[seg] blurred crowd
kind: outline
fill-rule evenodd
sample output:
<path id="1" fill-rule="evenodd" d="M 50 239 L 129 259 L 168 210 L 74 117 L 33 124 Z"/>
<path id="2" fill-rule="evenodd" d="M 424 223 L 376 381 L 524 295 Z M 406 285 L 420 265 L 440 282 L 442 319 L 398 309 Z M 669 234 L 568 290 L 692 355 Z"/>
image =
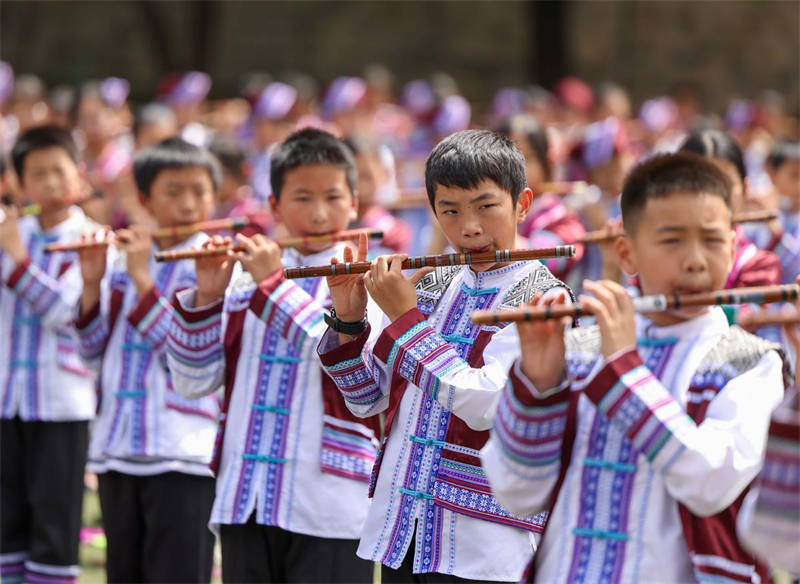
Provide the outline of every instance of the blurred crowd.
<path id="1" fill-rule="evenodd" d="M 536 85 L 498 88 L 487 107 L 478 111 L 462 93 L 456 80 L 443 72 L 400 85 L 384 66 L 370 66 L 361 77 L 339 77 L 324 86 L 308 75 L 295 72 L 276 79 L 262 72 L 242 76 L 237 95 L 211 99 L 213 81 L 208 74 L 196 71 L 164 75 L 152 90 L 152 102 L 133 103 L 129 81 L 119 77 L 89 80 L 77 86 L 62 85 L 50 88 L 37 76 L 13 70 L 12 65 L 0 61 L 0 136 L 3 152 L 8 152 L 19 134 L 32 126 L 54 123 L 71 129 L 82 151 L 86 177 L 96 196 L 83 207 L 93 219 L 116 228 L 150 219 L 140 206 L 130 171 L 135 152 L 177 134 L 189 142 L 210 148 L 223 164 L 225 180 L 219 193 L 217 217 L 262 213 L 267 231 L 278 235 L 281 225 L 272 225 L 268 214 L 270 150 L 295 130 L 309 126 L 325 129 L 345 139 L 357 153 L 361 225 L 383 225 L 390 236 L 384 243 L 386 249 L 414 253 L 439 253 L 447 245 L 430 219 L 424 188 L 424 164 L 429 151 L 445 136 L 466 128 L 487 127 L 503 131 L 514 139 L 526 157 L 529 186 L 539 195 L 555 182 L 568 181 L 592 186 L 538 199 L 538 208 L 521 229 L 522 243 L 541 245 L 542 221 L 565 242 L 612 223 L 618 215 L 617 197 L 626 172 L 636 161 L 653 153 L 679 149 L 690 135 L 710 130 L 721 131 L 741 148 L 744 181 L 738 210 L 785 209 L 796 216 L 800 201 L 800 175 L 800 165 L 794 164 L 781 185 L 770 171 L 769 156 L 781 145 L 798 141 L 798 115 L 777 92 L 766 90 L 755 99 L 732 99 L 724 111 L 707 111 L 698 92 L 687 86 L 636 104 L 623 86 L 608 82 L 595 87 L 576 77 L 566 76 L 549 89 Z M 581 276 L 601 276 L 602 251 L 580 250 Z M 2 196 L 15 198 L 15 180 L 6 156 L 2 156 Z M 556 213 L 573 220 L 560 231 L 551 229 Z M 567 277 L 576 264 L 551 266 L 559 277 Z M 782 227 L 775 221 L 769 226 L 774 234 Z"/>

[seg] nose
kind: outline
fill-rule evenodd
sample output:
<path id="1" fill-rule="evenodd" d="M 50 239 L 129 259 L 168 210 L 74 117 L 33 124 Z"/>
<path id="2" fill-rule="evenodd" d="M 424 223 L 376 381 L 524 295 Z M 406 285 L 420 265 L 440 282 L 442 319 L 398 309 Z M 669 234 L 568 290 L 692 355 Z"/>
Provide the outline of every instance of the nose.
<path id="1" fill-rule="evenodd" d="M 311 206 L 310 213 L 310 219 L 313 224 L 322 224 L 326 222 L 328 218 L 328 208 L 323 202 L 319 202 Z"/>
<path id="2" fill-rule="evenodd" d="M 483 231 L 481 224 L 476 215 L 472 213 L 465 213 L 462 215 L 461 228 L 461 232 L 463 236 L 468 238 L 475 237 L 482 235 Z"/>
<path id="3" fill-rule="evenodd" d="M 685 271 L 689 273 L 701 273 L 707 270 L 707 260 L 700 242 L 690 242 L 686 247 L 683 259 L 683 266 Z"/>

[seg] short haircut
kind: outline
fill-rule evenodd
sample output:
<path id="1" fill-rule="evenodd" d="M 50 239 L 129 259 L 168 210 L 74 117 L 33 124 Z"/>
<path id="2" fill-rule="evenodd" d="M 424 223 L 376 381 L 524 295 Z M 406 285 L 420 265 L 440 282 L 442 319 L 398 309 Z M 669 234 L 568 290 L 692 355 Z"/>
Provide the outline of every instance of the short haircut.
<path id="1" fill-rule="evenodd" d="M 168 138 L 160 143 L 142 150 L 134 159 L 133 170 L 135 180 L 138 190 L 149 198 L 152 185 L 161 171 L 168 169 L 179 169 L 197 167 L 205 169 L 208 173 L 212 181 L 215 194 L 219 189 L 222 173 L 219 161 L 206 149 L 189 143 L 180 138 Z"/>
<path id="2" fill-rule="evenodd" d="M 344 171 L 351 194 L 355 193 L 357 182 L 357 173 L 353 153 L 343 142 L 329 133 L 318 129 L 307 128 L 297 131 L 291 135 L 275 149 L 270 158 L 270 180 L 274 198 L 278 200 L 284 184 L 286 174 L 302 166 L 326 164 L 334 166 Z"/>
<path id="3" fill-rule="evenodd" d="M 80 164 L 81 160 L 80 152 L 69 131 L 59 126 L 49 125 L 32 128 L 23 133 L 17 140 L 11 151 L 12 162 L 16 173 L 22 184 L 25 160 L 28 155 L 36 151 L 55 147 L 62 148 L 76 165 Z"/>
<path id="4" fill-rule="evenodd" d="M 534 115 L 524 113 L 513 116 L 502 123 L 497 129 L 498 132 L 510 138 L 514 134 L 518 134 L 523 137 L 535 155 L 537 160 L 544 170 L 545 180 L 550 180 L 552 176 L 552 166 L 548 155 L 549 147 L 549 143 L 545 128 Z"/>
<path id="5" fill-rule="evenodd" d="M 711 194 L 721 198 L 730 212 L 731 208 L 731 182 L 727 175 L 709 160 L 693 153 L 685 152 L 655 155 L 634 167 L 625 180 L 621 195 L 621 208 L 623 224 L 626 231 L 631 234 L 635 233 L 642 212 L 645 208 L 648 200 L 666 197 L 674 193 L 703 194 Z"/>
<path id="6" fill-rule="evenodd" d="M 775 144 L 766 161 L 767 166 L 776 171 L 780 166 L 789 161 L 800 162 L 800 142 L 788 140 L 782 140 Z"/>
<path id="7" fill-rule="evenodd" d="M 441 141 L 433 150 L 426 161 L 425 176 L 425 183 L 430 205 L 434 207 L 436 188 L 440 186 L 449 188 L 476 189 L 482 181 L 490 180 L 503 190 L 509 193 L 515 207 L 520 194 L 527 186 L 524 157 L 514 143 L 507 136 L 488 130 L 465 130 L 453 134 Z"/>
<path id="8" fill-rule="evenodd" d="M 174 113 L 169 107 L 160 103 L 154 102 L 146 104 L 138 109 L 134 117 L 134 121 L 132 129 L 134 136 L 138 136 L 145 126 L 158 124 L 173 125 L 177 128 L 177 121 Z"/>
<path id="9" fill-rule="evenodd" d="M 219 135 L 214 138 L 209 146 L 209 150 L 220 163 L 224 173 L 235 177 L 241 180 L 246 180 L 247 176 L 246 166 L 247 164 L 247 155 L 244 150 L 235 139 L 227 136 Z"/>
<path id="10" fill-rule="evenodd" d="M 716 158 L 726 160 L 734 165 L 743 183 L 746 177 L 746 170 L 742 150 L 733 138 L 727 133 L 716 130 L 701 130 L 691 134 L 680 148 L 680 152 L 692 152 L 707 158 Z"/>

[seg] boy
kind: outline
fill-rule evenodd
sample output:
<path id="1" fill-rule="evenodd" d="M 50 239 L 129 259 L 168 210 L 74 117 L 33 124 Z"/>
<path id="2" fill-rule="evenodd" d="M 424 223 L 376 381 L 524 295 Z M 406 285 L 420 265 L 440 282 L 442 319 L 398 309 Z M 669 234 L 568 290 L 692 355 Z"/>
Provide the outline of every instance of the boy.
<path id="1" fill-rule="evenodd" d="M 538 518 L 514 517 L 501 508 L 491 495 L 477 455 L 488 437 L 494 409 L 516 349 L 516 327 L 476 327 L 468 319 L 473 309 L 517 305 L 543 290 L 550 295 L 567 289 L 539 262 L 451 267 L 423 270 L 406 279 L 399 268 L 404 256 L 379 257 L 364 277 L 342 277 L 330 283 L 335 315 L 332 326 L 320 343 L 319 355 L 351 411 L 360 416 L 386 413 L 382 459 L 373 472 L 373 499 L 358 552 L 361 557 L 382 562 L 382 582 L 518 581 L 534 546 L 532 533 L 542 529 Z M 518 227 L 524 220 L 533 196 L 525 181 L 525 161 L 512 141 L 487 129 L 454 133 L 435 148 L 426 162 L 426 190 L 437 220 L 455 251 L 465 253 L 513 248 Z M 385 314 L 378 339 L 367 344 L 370 328 L 364 321 L 368 293 Z M 366 258 L 366 242 L 362 240 L 358 259 Z"/>
<path id="2" fill-rule="evenodd" d="M 345 143 L 353 153 L 358 173 L 358 188 L 359 202 L 357 223 L 359 227 L 380 230 L 384 233 L 378 254 L 382 251 L 393 253 L 408 253 L 413 236 L 411 228 L 408 223 L 395 217 L 381 207 L 380 203 L 377 199 L 381 189 L 385 189 L 390 179 L 390 173 L 381 160 L 378 149 L 374 148 L 366 139 L 359 136 L 351 136 L 345 139 Z"/>
<path id="3" fill-rule="evenodd" d="M 44 254 L 47 243 L 74 240 L 96 227 L 77 206 L 60 206 L 61 202 L 79 197 L 85 185 L 79 169 L 80 154 L 68 131 L 52 126 L 35 128 L 21 135 L 11 153 L 23 199 L 54 209 L 38 216 L 18 218 L 15 208 L 0 206 L 6 218 L 0 222 L 0 277 L 4 285 L 0 293 L 0 475 L 0 571 L 4 582 L 74 582 L 79 574 L 78 549 L 89 420 L 93 418 L 96 406 L 94 378 L 80 363 L 69 324 L 79 299 L 82 283 L 74 253 Z"/>
<path id="4" fill-rule="evenodd" d="M 596 317 L 598 325 L 564 334 L 565 322 L 519 324 L 522 357 L 510 372 L 510 381 L 499 403 L 492 438 L 481 454 L 494 492 L 514 513 L 527 514 L 549 509 L 549 520 L 535 559 L 535 582 L 625 582 L 758 581 L 769 575 L 738 543 L 734 524 L 743 493 L 761 468 L 771 411 L 779 404 L 784 386 L 780 348 L 728 324 L 720 307 L 693 307 L 636 317 L 629 296 L 617 282 L 584 282 L 585 289 L 596 296 L 580 298 Z M 621 204 L 625 235 L 614 244 L 619 264 L 629 274 L 638 272 L 643 294 L 687 294 L 722 289 L 732 264 L 734 236 L 731 226 L 730 181 L 712 162 L 687 153 L 655 156 L 632 170 L 622 191 Z"/>
<path id="5" fill-rule="evenodd" d="M 200 398 L 225 384 L 225 399 L 214 464 L 218 487 L 209 525 L 221 535 L 223 574 L 225 582 L 372 582 L 373 565 L 356 558 L 355 550 L 369 503 L 366 486 L 377 448 L 377 419 L 361 421 L 348 413 L 335 388 L 322 371 L 314 349 L 325 328 L 322 314 L 331 301 L 324 279 L 284 280 L 282 266 L 328 264 L 332 253 L 341 254 L 344 244 L 281 250 L 276 243 L 258 234 L 252 240 L 240 234 L 236 237 L 248 253 L 197 261 L 197 287 L 178 293 L 169 341 L 169 363 L 177 390 L 187 398 Z M 271 163 L 272 212 L 292 236 L 305 236 L 342 231 L 357 212 L 355 167 L 351 153 L 341 141 L 322 131 L 309 129 L 293 134 L 273 152 Z M 248 272 L 230 284 L 234 261 L 239 260 Z M 207 247 L 226 241 L 217 236 Z"/>
<path id="6" fill-rule="evenodd" d="M 796 275 L 800 273 L 800 143 L 786 140 L 777 143 L 766 162 L 766 169 L 778 197 L 779 205 L 779 219 L 766 225 L 758 225 L 748 232 L 754 244 L 763 249 L 769 250 L 776 254 L 782 267 L 783 283 L 791 283 Z"/>
<path id="7" fill-rule="evenodd" d="M 107 573 L 109 582 L 209 582 L 214 540 L 205 523 L 213 500 L 214 482 L 207 468 L 212 453 L 218 407 L 214 396 L 192 402 L 175 393 L 166 365 L 166 339 L 173 312 L 166 298 L 196 283 L 192 261 L 156 264 L 153 255 L 157 248 L 147 227 L 137 226 L 117 231 L 113 249 L 90 248 L 79 251 L 84 287 L 76 322 L 82 358 L 100 373 L 100 405 L 90 444 L 88 470 L 98 474 L 100 502 L 107 539 Z M 221 178 L 218 163 L 207 151 L 174 137 L 141 152 L 134 161 L 134 175 L 141 200 L 159 227 L 176 227 L 208 219 Z M 172 249 L 186 249 L 199 244 L 206 236 L 199 234 L 174 239 Z"/>

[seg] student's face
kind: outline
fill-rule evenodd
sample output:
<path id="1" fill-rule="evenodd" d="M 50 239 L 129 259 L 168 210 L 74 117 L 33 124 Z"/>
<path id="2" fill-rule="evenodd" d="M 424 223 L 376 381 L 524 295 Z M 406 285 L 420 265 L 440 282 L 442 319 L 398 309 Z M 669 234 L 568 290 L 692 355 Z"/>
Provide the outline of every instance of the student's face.
<path id="1" fill-rule="evenodd" d="M 457 253 L 514 249 L 518 227 L 524 220 L 530 207 L 532 196 L 530 189 L 526 188 L 520 195 L 517 205 L 513 206 L 510 194 L 491 180 L 485 180 L 473 189 L 464 189 L 437 185 L 435 193 L 434 210 L 440 226 L 449 242 Z M 492 269 L 492 264 L 476 264 L 471 267 L 477 272 Z"/>
<path id="2" fill-rule="evenodd" d="M 86 185 L 80 173 L 79 169 L 70 156 L 63 148 L 55 146 L 33 151 L 26 156 L 24 163 L 20 186 L 23 199 L 29 200 L 33 203 L 44 204 L 57 203 L 79 197 Z"/>
<path id="3" fill-rule="evenodd" d="M 597 185 L 606 196 L 615 197 L 621 192 L 625 177 L 632 164 L 632 156 L 628 153 L 615 154 L 608 163 L 595 167 L 589 171 L 589 179 L 591 183 Z"/>
<path id="4" fill-rule="evenodd" d="M 619 238 L 614 247 L 618 263 L 628 274 L 638 274 L 642 290 L 645 295 L 662 294 L 687 294 L 713 291 L 723 288 L 733 264 L 735 234 L 731 227 L 730 213 L 720 196 L 678 192 L 661 198 L 649 199 L 641 213 L 635 234 Z M 675 311 L 651 315 L 653 322 L 659 326 L 666 326 L 690 319 L 707 310 L 707 307 L 690 307 Z"/>
<path id="5" fill-rule="evenodd" d="M 373 155 L 362 154 L 355 157 L 356 165 L 358 176 L 358 189 L 359 202 L 362 206 L 362 211 L 364 211 L 363 206 L 373 205 L 378 188 L 385 180 L 385 172 L 381 166 L 379 160 Z"/>
<path id="6" fill-rule="evenodd" d="M 724 172 L 731 182 L 732 186 L 731 193 L 731 209 L 734 214 L 744 211 L 746 195 L 747 193 L 746 184 L 742 179 L 733 163 L 725 159 L 717 158 L 710 159 L 718 168 Z"/>
<path id="7" fill-rule="evenodd" d="M 101 146 L 111 139 L 116 121 L 114 111 L 105 105 L 101 99 L 95 96 L 87 96 L 81 102 L 78 110 L 77 123 L 78 128 L 83 132 L 89 144 L 95 146 Z"/>
<path id="8" fill-rule="evenodd" d="M 201 167 L 189 167 L 183 168 L 165 169 L 159 172 L 152 185 L 149 197 L 142 197 L 142 203 L 154 218 L 159 227 L 172 227 L 190 224 L 207 220 L 213 211 L 215 202 L 215 194 L 212 180 L 207 170 Z"/>
<path id="9" fill-rule="evenodd" d="M 768 169 L 770 178 L 777 192 L 782 196 L 788 199 L 792 209 L 796 210 L 800 208 L 800 161 L 796 161 L 786 160 L 776 169 Z"/>
<path id="10" fill-rule="evenodd" d="M 303 236 L 328 234 L 342 231 L 356 218 L 357 200 L 348 185 L 345 170 L 331 164 L 301 165 L 284 175 L 284 182 L 277 201 L 271 196 L 270 203 L 276 221 L 283 223 L 290 236 Z M 301 253 L 311 253 L 329 248 L 330 244 L 300 249 Z"/>
<path id="11" fill-rule="evenodd" d="M 521 134 L 513 133 L 511 137 L 525 158 L 526 175 L 528 186 L 533 188 L 542 183 L 547 181 L 546 171 L 533 149 L 529 144 L 525 136 Z"/>

